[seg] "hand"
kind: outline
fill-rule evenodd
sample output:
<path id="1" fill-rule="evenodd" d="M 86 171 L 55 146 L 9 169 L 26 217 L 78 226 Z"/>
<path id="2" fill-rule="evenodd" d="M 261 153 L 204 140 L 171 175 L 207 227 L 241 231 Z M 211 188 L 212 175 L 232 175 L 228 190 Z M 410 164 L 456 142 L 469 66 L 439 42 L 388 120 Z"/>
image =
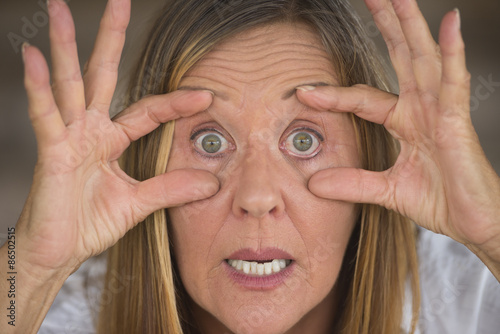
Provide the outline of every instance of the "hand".
<path id="1" fill-rule="evenodd" d="M 340 112 L 353 112 L 361 118 L 383 125 L 401 143 L 401 152 L 394 166 L 383 173 L 350 168 L 334 168 L 318 172 L 310 180 L 309 189 L 318 196 L 345 201 L 377 204 L 401 213 L 427 229 L 449 236 L 462 243 L 481 250 L 500 263 L 500 180 L 485 156 L 471 122 L 470 113 L 470 75 L 466 69 L 464 47 L 460 31 L 460 19 L 457 11 L 449 12 L 442 21 L 438 46 L 433 40 L 426 23 L 415 1 L 402 0 L 365 0 L 386 42 L 400 85 L 400 95 L 396 96 L 365 85 L 358 85 L 346 88 L 338 87 L 321 87 L 308 91 L 297 90 L 298 98 L 304 103 L 318 109 Z"/>
<path id="2" fill-rule="evenodd" d="M 50 21 L 50 34 L 53 68 L 53 84 L 51 88 L 47 63 L 39 50 L 30 46 L 24 47 L 25 71 L 25 84 L 29 101 L 29 113 L 38 143 L 38 161 L 35 168 L 33 183 L 25 208 L 16 228 L 24 253 L 23 266 L 27 270 L 58 270 L 64 268 L 75 269 L 86 259 L 103 251 L 114 244 L 130 229 L 156 210 L 206 198 L 218 191 L 218 180 L 209 172 L 198 170 L 177 170 L 140 182 L 129 177 L 120 169 L 117 160 L 130 143 L 152 131 L 162 123 L 184 116 L 189 116 L 207 108 L 213 99 L 209 92 L 179 91 L 164 95 L 149 96 L 132 105 L 112 121 L 107 115 L 117 80 L 117 72 L 130 14 L 130 0 L 110 0 L 107 5 L 94 49 L 83 79 L 79 66 L 73 21 L 69 9 L 62 0 L 51 0 L 49 5 Z"/>

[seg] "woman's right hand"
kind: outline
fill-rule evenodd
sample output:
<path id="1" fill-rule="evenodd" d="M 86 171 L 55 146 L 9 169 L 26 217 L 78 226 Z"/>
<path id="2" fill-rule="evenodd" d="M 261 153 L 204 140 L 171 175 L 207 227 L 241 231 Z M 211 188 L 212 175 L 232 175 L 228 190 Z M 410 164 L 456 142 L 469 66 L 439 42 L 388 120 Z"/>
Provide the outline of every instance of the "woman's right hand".
<path id="1" fill-rule="evenodd" d="M 85 260 L 104 251 L 115 243 L 129 230 L 156 210 L 206 198 L 217 192 L 219 186 L 216 177 L 206 171 L 196 170 L 177 170 L 140 182 L 129 177 L 120 169 L 117 160 L 130 143 L 152 131 L 162 123 L 181 117 L 189 116 L 207 108 L 213 99 L 211 93 L 200 91 L 178 91 L 164 95 L 149 96 L 132 105 L 112 121 L 108 116 L 111 100 L 116 86 L 118 66 L 125 39 L 125 31 L 130 17 L 130 0 L 110 0 L 103 15 L 95 47 L 82 78 L 78 60 L 74 25 L 68 6 L 61 0 L 50 0 L 49 5 L 51 50 L 53 69 L 51 86 L 47 63 L 39 50 L 31 46 L 23 47 L 25 66 L 25 82 L 29 103 L 29 113 L 38 143 L 38 159 L 29 196 L 16 229 L 16 237 L 23 253 L 22 269 L 35 276 L 42 271 L 75 270 Z"/>

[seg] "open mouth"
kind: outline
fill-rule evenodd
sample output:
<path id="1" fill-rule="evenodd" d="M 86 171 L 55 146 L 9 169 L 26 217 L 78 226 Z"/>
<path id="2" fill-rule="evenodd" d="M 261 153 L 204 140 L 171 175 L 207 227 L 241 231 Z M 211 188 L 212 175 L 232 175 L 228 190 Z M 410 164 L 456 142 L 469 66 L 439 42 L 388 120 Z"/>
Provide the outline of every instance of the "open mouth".
<path id="1" fill-rule="evenodd" d="M 233 259 L 228 259 L 225 261 L 237 271 L 244 274 L 251 276 L 267 276 L 275 274 L 287 268 L 292 262 L 292 260 L 286 259 L 274 259 L 266 261 L 249 261 Z"/>

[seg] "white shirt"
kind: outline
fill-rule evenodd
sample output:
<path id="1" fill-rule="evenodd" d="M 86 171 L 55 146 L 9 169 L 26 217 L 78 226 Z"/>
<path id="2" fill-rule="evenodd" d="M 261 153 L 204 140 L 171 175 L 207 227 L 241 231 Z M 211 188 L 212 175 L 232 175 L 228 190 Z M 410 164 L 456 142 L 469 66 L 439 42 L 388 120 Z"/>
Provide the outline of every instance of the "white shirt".
<path id="1" fill-rule="evenodd" d="M 447 237 L 421 229 L 418 242 L 419 268 L 421 291 L 421 308 L 417 334 L 500 334 L 500 284 L 480 260 L 464 246 Z M 95 333 L 95 325 L 97 321 L 100 303 L 111 299 L 113 291 L 102 290 L 106 267 L 105 254 L 88 260 L 74 273 L 69 277 L 58 294 L 45 319 L 38 333 L 43 334 L 55 333 L 60 334 L 72 334 Z M 112 276 L 115 281 L 113 289 L 122 289 L 133 282 L 131 278 L 122 277 L 116 273 Z M 407 298 L 404 315 L 404 327 L 407 332 L 411 314 L 411 298 Z M 103 300 L 99 299 L 103 293 Z"/>

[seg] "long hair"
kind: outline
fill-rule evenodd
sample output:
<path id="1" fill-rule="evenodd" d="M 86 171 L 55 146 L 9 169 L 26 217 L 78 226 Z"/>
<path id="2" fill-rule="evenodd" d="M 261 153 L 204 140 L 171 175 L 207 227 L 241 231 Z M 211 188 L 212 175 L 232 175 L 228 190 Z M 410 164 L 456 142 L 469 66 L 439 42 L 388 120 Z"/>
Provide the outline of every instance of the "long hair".
<path id="1" fill-rule="evenodd" d="M 176 90 L 183 75 L 218 43 L 240 32 L 262 25 L 280 22 L 305 22 L 318 33 L 335 69 L 342 86 L 365 84 L 389 91 L 384 70 L 358 18 L 346 0 L 227 0 L 223 1 L 187 0 L 169 0 L 162 11 L 149 36 L 129 90 L 128 105 L 149 94 L 164 94 Z M 416 233 L 414 225 L 407 219 L 382 207 L 364 204 L 347 249 L 337 283 L 340 300 L 336 316 L 338 333 L 399 333 L 401 328 L 404 298 L 412 297 L 413 331 L 418 317 L 419 299 L 418 267 L 415 243 Z M 159 210 L 132 229 L 109 251 L 106 287 L 112 291 L 110 273 L 135 277 L 130 285 L 115 293 L 113 299 L 101 307 L 97 331 L 102 334 L 143 333 L 188 333 L 196 330 L 186 306 L 186 294 L 174 263 L 168 231 L 168 216 L 165 210 Z M 129 175 L 139 180 L 144 180 L 165 172 L 172 143 L 174 124 L 172 120 L 131 145 L 122 158 L 122 166 Z M 383 126 L 365 121 L 352 114 L 362 168 L 375 171 L 381 171 L 391 167 L 397 158 L 399 147 Z M 405 297 L 405 285 L 409 282 L 413 295 Z"/>

